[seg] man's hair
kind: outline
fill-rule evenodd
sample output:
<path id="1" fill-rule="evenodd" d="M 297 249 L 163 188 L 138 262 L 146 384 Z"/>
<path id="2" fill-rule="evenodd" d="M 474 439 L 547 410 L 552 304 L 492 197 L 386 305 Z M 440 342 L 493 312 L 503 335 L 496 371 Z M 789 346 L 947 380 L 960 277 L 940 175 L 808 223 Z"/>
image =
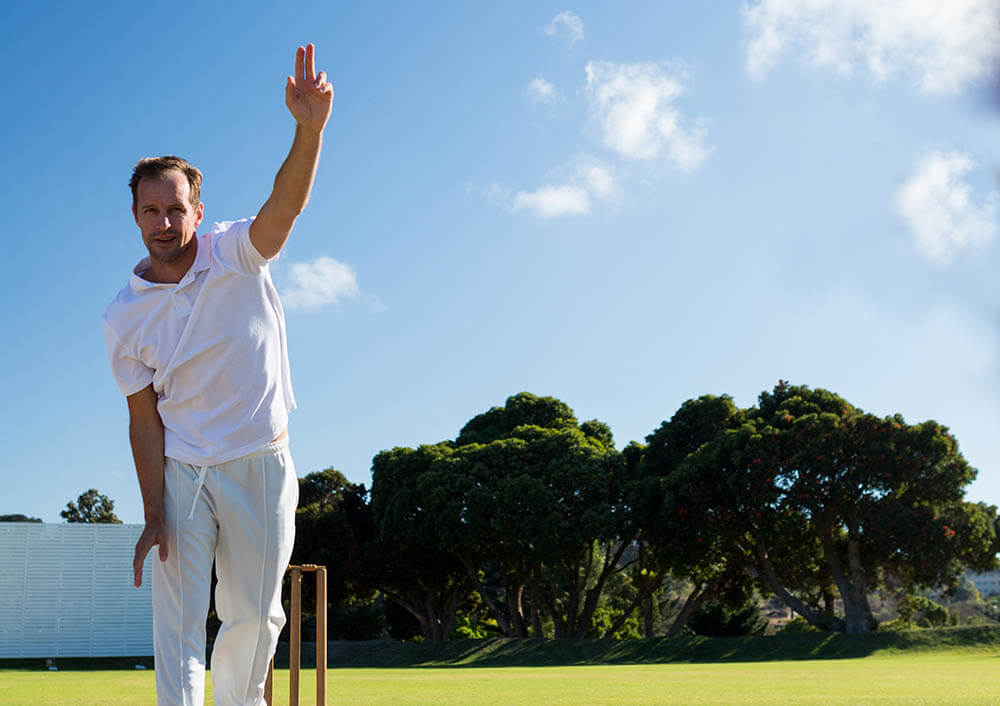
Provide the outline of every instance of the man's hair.
<path id="1" fill-rule="evenodd" d="M 160 179 L 167 171 L 176 170 L 181 172 L 187 177 L 190 187 L 190 204 L 196 208 L 200 201 L 200 191 L 202 176 L 201 171 L 182 158 L 170 155 L 166 156 L 146 158 L 140 160 L 134 167 L 129 184 L 132 193 L 133 209 L 137 208 L 137 191 L 140 181 L 145 178 Z"/>

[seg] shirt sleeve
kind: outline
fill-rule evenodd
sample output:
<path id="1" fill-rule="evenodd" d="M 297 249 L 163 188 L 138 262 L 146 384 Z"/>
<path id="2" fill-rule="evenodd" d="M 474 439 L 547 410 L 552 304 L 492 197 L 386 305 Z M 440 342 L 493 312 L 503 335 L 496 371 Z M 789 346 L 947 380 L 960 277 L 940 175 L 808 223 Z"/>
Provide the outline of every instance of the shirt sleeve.
<path id="1" fill-rule="evenodd" d="M 215 224 L 211 232 L 211 242 L 216 258 L 226 266 L 238 272 L 249 275 L 256 275 L 271 262 L 277 259 L 277 255 L 270 260 L 261 255 L 251 242 L 249 234 L 249 228 L 254 219 L 250 218 L 233 222 L 224 222 Z"/>
<path id="2" fill-rule="evenodd" d="M 122 392 L 127 397 L 143 389 L 152 383 L 155 371 L 148 367 L 141 361 L 131 355 L 120 341 L 106 321 L 104 321 L 105 338 L 113 376 Z"/>

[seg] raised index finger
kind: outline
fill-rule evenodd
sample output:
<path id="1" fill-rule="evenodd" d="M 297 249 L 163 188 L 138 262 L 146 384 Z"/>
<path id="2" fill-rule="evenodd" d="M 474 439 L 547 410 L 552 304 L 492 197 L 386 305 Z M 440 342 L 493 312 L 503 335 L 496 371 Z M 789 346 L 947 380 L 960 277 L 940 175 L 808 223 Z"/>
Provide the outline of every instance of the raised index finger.
<path id="1" fill-rule="evenodd" d="M 304 81 L 304 58 L 305 52 L 304 47 L 297 47 L 295 63 L 295 71 L 294 75 L 297 83 Z"/>
<path id="2" fill-rule="evenodd" d="M 305 52 L 305 79 L 310 83 L 314 82 L 316 77 L 315 70 L 315 49 L 314 44 L 311 43 L 307 45 Z"/>

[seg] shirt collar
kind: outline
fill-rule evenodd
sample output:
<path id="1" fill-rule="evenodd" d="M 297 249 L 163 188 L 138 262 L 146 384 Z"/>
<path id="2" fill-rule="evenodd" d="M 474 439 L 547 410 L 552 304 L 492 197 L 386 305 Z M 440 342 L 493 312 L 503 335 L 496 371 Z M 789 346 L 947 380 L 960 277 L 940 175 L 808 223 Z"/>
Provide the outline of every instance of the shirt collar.
<path id="1" fill-rule="evenodd" d="M 198 272 L 209 269 L 211 263 L 209 235 L 198 236 L 196 256 L 194 263 L 178 283 L 159 283 L 147 281 L 141 277 L 142 273 L 149 269 L 151 262 L 148 256 L 144 257 L 133 269 L 130 279 L 130 285 L 135 292 L 153 288 L 160 288 L 173 287 L 178 289 L 187 285 L 193 280 Z"/>

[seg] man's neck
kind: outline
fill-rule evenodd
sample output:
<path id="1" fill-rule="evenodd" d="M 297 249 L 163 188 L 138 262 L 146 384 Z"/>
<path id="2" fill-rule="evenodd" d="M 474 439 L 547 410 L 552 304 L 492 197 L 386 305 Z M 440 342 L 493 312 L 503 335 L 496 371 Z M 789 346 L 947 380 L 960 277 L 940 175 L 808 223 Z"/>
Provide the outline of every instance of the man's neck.
<path id="1" fill-rule="evenodd" d="M 171 262 L 164 262 L 150 257 L 150 267 L 138 275 L 143 279 L 153 283 L 178 283 L 190 269 L 193 265 L 196 258 L 198 243 L 198 239 L 196 235 L 178 259 Z"/>

